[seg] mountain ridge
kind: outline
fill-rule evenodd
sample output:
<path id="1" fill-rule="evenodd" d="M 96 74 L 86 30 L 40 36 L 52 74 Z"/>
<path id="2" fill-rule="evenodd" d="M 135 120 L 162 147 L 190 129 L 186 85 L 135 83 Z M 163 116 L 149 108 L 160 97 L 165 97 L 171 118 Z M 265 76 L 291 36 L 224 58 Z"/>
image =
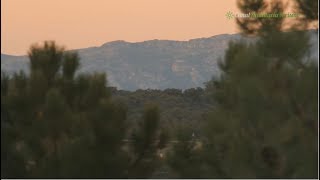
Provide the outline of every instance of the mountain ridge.
<path id="1" fill-rule="evenodd" d="M 98 47 L 92 47 L 70 50 L 79 52 L 81 66 L 77 72 L 77 74 L 83 73 L 106 72 L 108 77 L 108 81 L 111 86 L 115 86 L 119 89 L 129 90 L 144 89 L 162 89 L 171 88 L 186 89 L 196 87 L 203 87 L 204 83 L 214 77 L 218 77 L 220 73 L 218 66 L 218 60 L 222 59 L 230 41 L 247 40 L 252 40 L 255 38 L 245 37 L 239 34 L 222 34 L 204 38 L 196 38 L 185 41 L 165 40 L 150 40 L 139 42 L 129 42 L 121 40 L 113 41 L 105 43 Z M 10 74 L 22 70 L 28 73 L 28 56 L 13 56 L 6 54 L 1 54 L 1 70 Z M 310 33 L 313 37 L 311 38 L 313 46 L 315 46 L 314 38 L 318 37 L 318 33 Z"/>

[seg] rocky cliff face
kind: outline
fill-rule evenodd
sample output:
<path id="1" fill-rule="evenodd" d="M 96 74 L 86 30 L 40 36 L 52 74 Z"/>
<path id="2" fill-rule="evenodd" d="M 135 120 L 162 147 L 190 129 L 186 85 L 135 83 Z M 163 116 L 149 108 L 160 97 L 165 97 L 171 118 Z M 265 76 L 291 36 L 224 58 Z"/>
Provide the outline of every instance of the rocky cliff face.
<path id="1" fill-rule="evenodd" d="M 232 35 L 224 34 L 207 38 L 203 38 L 186 41 L 152 40 L 143 42 L 133 43 L 122 41 L 117 41 L 106 43 L 99 47 L 94 47 L 77 50 L 81 58 L 81 66 L 78 73 L 106 72 L 108 77 L 109 84 L 125 90 L 148 89 L 146 88 L 156 89 L 175 88 L 184 89 L 203 86 L 203 83 L 209 80 L 214 76 L 219 76 L 218 60 L 223 58 L 225 50 L 227 49 L 229 41 L 237 41 L 242 39 L 249 40 L 237 34 Z M 28 61 L 26 56 L 11 56 L 1 54 L 1 70 L 11 73 L 21 69 L 28 72 Z M 317 44 L 315 38 L 319 35 L 313 32 L 312 44 Z M 316 49 L 313 56 L 317 57 Z"/>

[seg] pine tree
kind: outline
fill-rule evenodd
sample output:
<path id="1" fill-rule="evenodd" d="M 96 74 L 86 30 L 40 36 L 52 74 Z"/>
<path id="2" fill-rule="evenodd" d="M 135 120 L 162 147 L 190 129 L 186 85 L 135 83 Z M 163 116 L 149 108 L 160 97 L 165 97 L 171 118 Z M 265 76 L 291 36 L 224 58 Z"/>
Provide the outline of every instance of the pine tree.
<path id="1" fill-rule="evenodd" d="M 290 32 L 282 32 L 285 22 L 279 18 L 238 18 L 237 22 L 240 28 L 245 35 L 257 36 L 257 40 L 253 43 L 243 42 L 231 42 L 223 60 L 220 65 L 223 72 L 221 79 L 208 83 L 209 87 L 206 91 L 211 91 L 217 105 L 207 118 L 206 134 L 204 150 L 200 153 L 191 156 L 197 156 L 201 158 L 207 172 L 197 168 L 193 177 L 199 177 L 214 178 L 317 178 L 317 161 L 318 157 L 317 138 L 318 131 L 317 106 L 317 78 L 318 68 L 313 59 L 308 59 L 308 52 L 310 48 L 308 33 L 303 32 L 307 29 L 300 29 L 294 23 Z M 258 13 L 283 12 L 285 7 L 281 1 L 243 0 L 237 2 L 242 13 L 254 12 Z M 183 148 L 189 156 L 184 158 L 179 153 L 179 149 L 173 149 L 177 160 L 173 163 L 174 167 L 182 177 L 186 177 L 190 171 L 183 171 L 189 167 L 187 163 L 178 163 L 179 161 L 190 162 L 190 154 L 193 151 Z M 310 7 L 310 2 L 299 1 L 299 9 L 303 12 Z M 310 15 L 306 14 L 306 18 L 313 20 L 317 19 L 313 10 Z M 306 27 L 305 23 L 310 23 L 302 18 L 301 23 Z"/>
<path id="2" fill-rule="evenodd" d="M 1 80 L 1 123 L 2 143 L 3 147 L 1 153 L 2 159 L 1 163 L 3 172 L 1 177 L 8 178 L 112 178 L 137 177 L 147 177 L 154 171 L 157 160 L 155 154 L 156 148 L 163 148 L 166 143 L 163 134 L 160 141 L 156 141 L 159 135 L 159 111 L 153 106 L 145 112 L 144 125 L 137 132 L 140 138 L 136 143 L 143 143 L 142 148 L 125 150 L 123 141 L 128 132 L 127 123 L 127 109 L 124 104 L 113 99 L 104 73 L 82 74 L 76 76 L 76 72 L 79 67 L 80 58 L 76 53 L 67 52 L 61 47 L 52 42 L 44 42 L 43 46 L 32 45 L 29 52 L 30 66 L 30 76 L 26 76 L 23 72 L 15 73 L 11 78 L 2 73 Z M 132 159 L 134 153 L 135 164 Z M 143 162 L 148 158 L 148 163 Z"/>
<path id="3" fill-rule="evenodd" d="M 160 115 L 159 111 L 158 106 L 154 104 L 149 103 L 145 105 L 143 116 L 143 120 L 140 124 L 138 128 L 132 134 L 133 145 L 132 146 L 133 156 L 130 165 L 128 173 L 129 173 L 129 177 L 136 178 L 146 178 L 150 177 L 155 170 L 160 164 L 160 158 L 157 153 L 157 150 L 162 149 L 166 146 L 167 140 L 167 135 L 164 131 L 160 129 Z"/>

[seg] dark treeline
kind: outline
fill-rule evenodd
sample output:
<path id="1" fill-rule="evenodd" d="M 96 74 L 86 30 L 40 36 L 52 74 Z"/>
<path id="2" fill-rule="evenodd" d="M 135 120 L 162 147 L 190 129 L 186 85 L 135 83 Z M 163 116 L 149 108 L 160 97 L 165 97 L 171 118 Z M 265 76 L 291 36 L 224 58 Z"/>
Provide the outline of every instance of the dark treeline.
<path id="1" fill-rule="evenodd" d="M 296 0 L 296 10 L 305 16 L 289 24 L 280 18 L 241 18 L 235 20 L 244 34 L 261 37 L 255 42 L 231 42 L 220 65 L 222 72 L 221 78 L 207 82 L 205 88 L 193 88 L 182 91 L 178 89 L 123 91 L 108 86 L 106 75 L 101 73 L 74 75 L 79 66 L 79 58 L 77 54 L 68 52 L 53 42 L 46 42 L 41 46 L 32 46 L 29 51 L 30 67 L 30 76 L 20 72 L 9 77 L 5 73 L 1 73 L 1 178 L 148 178 L 155 177 L 178 178 L 317 178 L 318 174 L 318 66 L 308 55 L 310 48 L 308 34 L 303 31 L 318 19 L 317 1 L 305 0 Z M 283 12 L 286 6 L 280 1 L 240 0 L 237 4 L 243 13 L 254 12 L 258 13 Z M 288 32 L 282 33 L 283 27 L 291 27 Z"/>
<path id="2" fill-rule="evenodd" d="M 165 129 L 170 136 L 174 136 L 177 128 L 189 128 L 198 134 L 202 133 L 201 132 L 201 126 L 204 121 L 204 117 L 211 111 L 214 106 L 214 102 L 209 93 L 205 89 L 201 88 L 195 88 L 187 89 L 183 91 L 179 89 L 151 90 L 153 89 L 141 90 L 141 89 L 131 92 L 132 91 L 117 90 L 110 86 L 112 96 L 115 100 L 119 102 L 123 102 L 128 108 L 128 123 L 130 123 L 130 129 L 134 128 L 142 117 L 141 113 L 143 109 L 145 104 L 152 103 L 156 104 L 159 108 L 161 116 L 160 121 L 160 126 Z"/>

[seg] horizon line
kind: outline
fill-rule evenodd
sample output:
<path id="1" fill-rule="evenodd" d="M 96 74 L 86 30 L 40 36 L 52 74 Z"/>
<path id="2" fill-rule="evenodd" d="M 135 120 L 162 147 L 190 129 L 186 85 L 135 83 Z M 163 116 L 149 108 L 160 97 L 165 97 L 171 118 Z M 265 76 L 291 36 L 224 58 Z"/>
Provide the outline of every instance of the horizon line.
<path id="1" fill-rule="evenodd" d="M 166 39 L 151 39 L 140 41 L 135 41 L 119 40 L 121 39 L 117 40 L 109 41 L 101 44 L 100 46 L 90 46 L 81 48 L 69 49 L 65 50 L 68 51 L 72 51 L 86 49 L 91 48 L 95 48 L 102 47 L 102 46 L 116 42 L 120 42 L 132 44 L 139 43 L 141 43 L 153 41 L 169 41 L 184 42 L 188 42 L 193 40 L 204 39 L 212 38 L 217 36 L 228 35 L 234 35 L 241 34 L 240 32 L 238 33 L 224 33 L 211 36 L 204 37 L 192 38 L 185 40 Z M 10 54 L 3 52 L 1 52 L 1 55 L 16 56 L 25 56 L 28 54 L 18 55 L 14 54 Z M 54 40 L 44 40 L 47 41 L 53 41 L 57 42 Z M 37 43 L 33 43 L 29 45 L 36 44 Z M 40 43 L 42 43 L 41 41 Z"/>
<path id="2" fill-rule="evenodd" d="M 204 39 L 214 38 L 214 37 L 226 35 L 238 35 L 243 33 L 241 32 L 237 32 L 239 33 L 226 33 L 218 34 L 211 36 L 204 37 L 192 38 L 185 40 L 166 39 L 150 39 L 142 41 L 133 41 L 121 40 L 117 40 L 109 41 L 104 43 L 99 46 L 89 46 L 81 48 L 70 49 L 66 49 L 66 51 L 75 51 L 92 48 L 97 48 L 113 43 L 117 42 L 133 44 L 140 43 L 148 42 L 153 41 L 170 41 L 183 42 L 187 42 L 195 40 Z M 16 57 L 23 56 L 27 56 L 27 54 L 19 55 L 14 54 L 10 54 L 3 52 L 1 52 L 1 55 L 15 56 Z M 317 30 L 315 31 L 319 32 L 319 28 L 318 27 L 313 29 L 309 29 L 306 31 L 312 31 Z M 44 40 L 47 41 L 53 41 L 57 42 L 54 40 Z M 36 44 L 34 43 L 33 43 L 29 45 L 31 46 L 32 44 Z M 42 43 L 41 41 L 40 43 Z"/>

